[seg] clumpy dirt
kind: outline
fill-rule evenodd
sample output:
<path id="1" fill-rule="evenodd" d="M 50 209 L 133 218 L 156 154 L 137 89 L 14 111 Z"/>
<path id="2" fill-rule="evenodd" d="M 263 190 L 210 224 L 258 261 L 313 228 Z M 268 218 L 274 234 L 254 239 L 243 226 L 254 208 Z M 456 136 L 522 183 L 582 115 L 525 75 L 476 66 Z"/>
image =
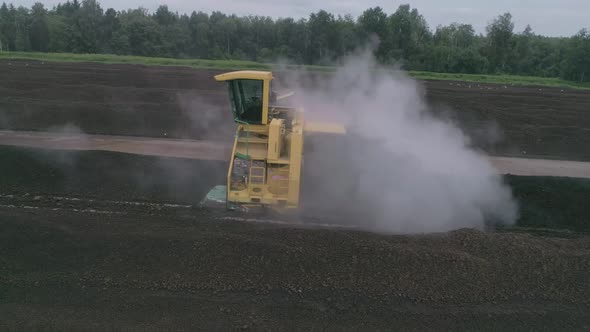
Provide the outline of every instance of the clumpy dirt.
<path id="1" fill-rule="evenodd" d="M 424 236 L 391 236 L 349 231 L 297 229 L 217 220 L 196 212 L 189 215 L 162 215 L 138 212 L 122 216 L 44 209 L 28 211 L 3 208 L 0 212 L 1 267 L 0 288 L 0 313 L 4 318 L 0 324 L 4 328 L 106 329 L 222 329 L 291 330 L 330 329 L 343 330 L 404 328 L 409 329 L 515 329 L 588 329 L 590 322 L 590 289 L 588 271 L 590 267 L 590 237 L 566 239 L 507 233 L 487 234 L 471 230 Z"/>
<path id="2" fill-rule="evenodd" d="M 88 133 L 99 134 L 206 139 L 226 139 L 231 136 L 233 127 L 225 87 L 212 78 L 221 71 L 192 69 L 183 67 L 160 67 L 136 65 L 111 65 L 87 63 L 65 63 L 1 60 L 0 68 L 0 129 L 65 131 L 78 130 Z M 590 160 L 590 137 L 588 130 L 590 123 L 587 108 L 590 103 L 590 91 L 565 88 L 532 87 L 441 81 L 424 81 L 425 97 L 436 113 L 457 123 L 471 138 L 475 146 L 493 154 L 516 156 L 534 156 L 578 160 Z M 319 80 L 330 74 L 315 74 Z"/>
<path id="3" fill-rule="evenodd" d="M 440 110 L 446 113 L 473 139 L 474 143 L 488 152 L 495 154 L 526 157 L 541 156 L 548 158 L 579 160 L 589 160 L 590 153 L 584 146 L 590 145 L 588 104 L 590 106 L 590 90 L 579 90 L 567 88 L 532 87 L 439 81 L 430 81 L 425 83 L 428 100 Z"/>
<path id="4" fill-rule="evenodd" d="M 54 152 L 13 148 L 0 148 L 0 327 L 4 330 L 268 330 L 522 330 L 590 330 L 590 242 L 587 205 L 588 181 L 507 177 L 522 205 L 519 226 L 486 232 L 464 229 L 442 234 L 403 236 L 371 233 L 339 228 L 296 227 L 248 221 L 231 212 L 200 209 L 194 205 L 214 185 L 224 182 L 226 163 L 135 156 L 100 152 Z M 224 88 L 211 79 L 218 72 L 175 67 L 53 63 L 2 60 L 0 66 L 0 129 L 70 131 L 101 134 L 218 139 L 231 138 L 232 128 Z M 590 97 L 588 91 L 424 81 L 427 99 L 441 114 L 447 112 L 472 136 L 476 144 L 494 154 L 540 155 L 553 158 L 590 159 L 587 107 Z M 489 138 L 504 138 L 500 143 L 489 144 Z"/>
<path id="5" fill-rule="evenodd" d="M 231 136 L 232 120 L 224 86 L 213 81 L 214 71 L 200 71 L 179 67 L 156 67 L 128 65 L 108 65 L 81 63 L 77 64 L 21 61 L 0 61 L 0 127 L 4 129 L 65 131 L 78 130 L 86 133 L 159 137 L 174 137 L 222 139 Z"/>
<path id="6" fill-rule="evenodd" d="M 325 330 L 526 329 L 590 329 L 590 237 L 587 232 L 554 229 L 511 228 L 487 233 L 466 229 L 431 235 L 389 235 L 336 228 L 298 227 L 248 221 L 236 212 L 201 209 L 195 205 L 206 189 L 224 178 L 222 165 L 191 161 L 100 152 L 52 152 L 30 149 L 2 148 L 0 215 L 0 329 L 100 330 L 111 329 L 142 330 Z M 510 184 L 523 191 L 523 203 L 535 210 L 554 190 L 574 183 L 511 177 Z M 568 197 L 571 205 L 584 204 L 584 190 Z M 544 197 L 537 185 L 542 183 L 549 195 Z"/>
<path id="7" fill-rule="evenodd" d="M 0 147 L 0 189 L 0 204 L 51 206 L 55 203 L 50 197 L 80 197 L 87 200 L 108 201 L 138 201 L 161 204 L 197 205 L 210 189 L 226 182 L 227 162 L 148 156 L 98 151 L 70 151 L 46 150 L 34 148 Z M 519 204 L 520 214 L 517 227 L 559 229 L 576 232 L 590 232 L 590 207 L 587 203 L 590 198 L 590 180 L 570 178 L 509 176 L 504 177 Z M 361 219 L 368 224 L 371 218 L 367 213 L 370 207 L 362 206 L 357 200 L 351 209 L 342 207 L 355 198 L 339 194 L 333 190 L 324 190 L 316 184 L 317 170 L 328 169 L 335 175 L 343 170 L 335 163 L 317 163 L 315 167 L 303 169 L 302 204 L 305 213 L 297 218 L 313 223 L 358 225 Z M 36 196 L 49 198 L 35 200 Z M 102 203 L 94 208 L 104 208 Z M 329 171 L 322 171 L 318 174 L 325 174 Z M 341 192 L 347 192 L 344 185 Z"/>

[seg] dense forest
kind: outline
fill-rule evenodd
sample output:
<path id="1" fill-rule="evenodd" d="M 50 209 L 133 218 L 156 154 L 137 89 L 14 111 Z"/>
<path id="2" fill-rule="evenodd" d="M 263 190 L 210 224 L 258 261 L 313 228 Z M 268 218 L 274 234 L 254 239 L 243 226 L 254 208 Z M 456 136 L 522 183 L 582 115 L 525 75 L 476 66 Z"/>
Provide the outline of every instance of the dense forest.
<path id="1" fill-rule="evenodd" d="M 284 58 L 299 64 L 323 64 L 330 63 L 352 51 L 375 40 L 380 41 L 374 53 L 384 64 L 401 63 L 405 69 L 439 72 L 462 73 L 510 74 L 555 77 L 582 82 L 590 82 L 590 32 L 586 28 L 570 38 L 545 37 L 535 34 L 529 25 L 523 32 L 516 32 L 509 12 L 491 19 L 485 34 L 477 34 L 471 25 L 456 23 L 431 29 L 417 9 L 402 4 L 394 13 L 387 13 L 378 7 L 366 9 L 358 18 L 337 16 L 322 10 L 311 14 L 307 19 L 278 18 L 228 15 L 220 12 L 181 14 L 169 10 L 167 6 L 160 6 L 153 14 L 143 8 L 118 11 L 111 8 L 104 10 L 96 0 L 72 0 L 49 9 L 39 2 L 28 8 L 3 3 L 0 9 L 0 49 L 4 51 L 19 51 L 97 53 L 184 58 L 229 59 L 268 61 Z"/>

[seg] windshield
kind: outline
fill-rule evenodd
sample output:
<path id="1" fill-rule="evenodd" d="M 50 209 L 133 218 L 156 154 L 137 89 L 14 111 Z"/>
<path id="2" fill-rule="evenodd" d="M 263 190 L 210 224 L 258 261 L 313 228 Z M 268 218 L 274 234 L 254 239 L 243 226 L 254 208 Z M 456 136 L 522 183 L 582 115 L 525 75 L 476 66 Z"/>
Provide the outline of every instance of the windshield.
<path id="1" fill-rule="evenodd" d="M 262 107 L 263 103 L 262 99 L 263 91 L 263 80 L 255 80 L 243 79 L 230 81 L 228 86 L 232 110 L 235 119 L 244 122 L 257 124 L 262 123 Z"/>

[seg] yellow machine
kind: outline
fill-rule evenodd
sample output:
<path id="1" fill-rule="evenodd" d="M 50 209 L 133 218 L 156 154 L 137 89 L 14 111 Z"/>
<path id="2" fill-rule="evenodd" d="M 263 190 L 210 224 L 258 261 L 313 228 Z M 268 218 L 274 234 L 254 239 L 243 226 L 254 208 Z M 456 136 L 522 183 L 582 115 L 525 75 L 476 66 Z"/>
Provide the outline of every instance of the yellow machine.
<path id="1" fill-rule="evenodd" d="M 298 208 L 300 201 L 301 173 L 303 157 L 304 131 L 334 133 L 345 133 L 344 128 L 336 125 L 326 125 L 305 123 L 303 109 L 276 105 L 279 98 L 271 87 L 273 76 L 271 72 L 261 71 L 235 71 L 214 76 L 216 80 L 227 84 L 232 114 L 237 126 L 227 177 L 227 185 L 214 187 L 203 201 L 224 203 L 231 208 L 239 206 L 264 206 L 273 208 L 288 209 Z"/>

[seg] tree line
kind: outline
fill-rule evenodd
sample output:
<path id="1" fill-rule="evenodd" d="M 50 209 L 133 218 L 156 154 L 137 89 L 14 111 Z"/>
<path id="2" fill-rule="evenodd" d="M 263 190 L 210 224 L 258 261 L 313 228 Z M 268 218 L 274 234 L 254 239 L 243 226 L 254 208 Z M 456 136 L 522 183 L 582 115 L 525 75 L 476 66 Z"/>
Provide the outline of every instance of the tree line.
<path id="1" fill-rule="evenodd" d="M 401 63 L 405 69 L 438 72 L 482 74 L 507 74 L 555 77 L 582 82 L 590 82 L 590 31 L 583 29 L 572 37 L 548 37 L 535 34 L 529 25 L 523 32 L 515 32 L 511 14 L 506 12 L 490 21 L 485 34 L 477 34 L 472 25 L 456 23 L 431 29 L 417 9 L 402 4 L 395 12 L 389 14 L 379 7 L 369 8 L 358 17 L 334 15 L 322 9 L 303 19 L 227 15 L 216 10 L 210 14 L 201 11 L 184 14 L 170 11 L 167 6 L 160 6 L 153 14 L 142 8 L 117 11 L 111 8 L 104 10 L 96 0 L 69 0 L 50 9 L 38 2 L 30 8 L 3 3 L 0 9 L 0 48 L 4 51 L 18 51 L 96 53 L 183 58 L 230 59 L 269 61 L 285 58 L 297 64 L 328 64 L 377 38 L 379 43 L 375 51 L 377 58 L 384 64 Z"/>

